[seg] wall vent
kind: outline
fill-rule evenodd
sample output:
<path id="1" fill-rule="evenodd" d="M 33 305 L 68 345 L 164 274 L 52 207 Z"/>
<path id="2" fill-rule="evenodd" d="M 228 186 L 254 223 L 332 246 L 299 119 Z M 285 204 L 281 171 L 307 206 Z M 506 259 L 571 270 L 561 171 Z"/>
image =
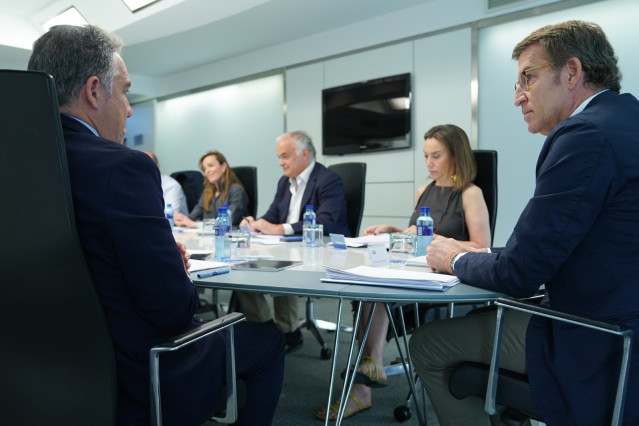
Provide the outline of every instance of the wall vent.
<path id="1" fill-rule="evenodd" d="M 487 4 L 487 9 L 490 10 L 496 9 L 507 6 L 524 3 L 530 3 L 532 0 L 486 0 Z M 544 2 L 544 4 L 549 3 L 559 2 L 564 0 L 553 0 Z"/>

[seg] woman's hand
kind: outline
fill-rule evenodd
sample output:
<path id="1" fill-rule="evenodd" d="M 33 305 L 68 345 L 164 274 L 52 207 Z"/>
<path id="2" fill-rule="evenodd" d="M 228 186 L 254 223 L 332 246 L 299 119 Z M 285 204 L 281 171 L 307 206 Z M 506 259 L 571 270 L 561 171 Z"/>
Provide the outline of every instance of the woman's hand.
<path id="1" fill-rule="evenodd" d="M 177 212 L 174 216 L 174 222 L 176 226 L 184 227 L 197 228 L 197 223 L 189 218 L 185 215 L 179 212 Z"/>

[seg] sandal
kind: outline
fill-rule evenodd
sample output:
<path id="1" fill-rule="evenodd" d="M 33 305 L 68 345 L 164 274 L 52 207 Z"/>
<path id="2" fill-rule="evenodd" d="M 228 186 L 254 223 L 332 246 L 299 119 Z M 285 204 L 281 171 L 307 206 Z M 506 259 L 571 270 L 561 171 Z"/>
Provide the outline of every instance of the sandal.
<path id="1" fill-rule="evenodd" d="M 371 407 L 372 406 L 372 402 L 366 405 L 362 405 L 358 400 L 353 394 L 354 393 L 349 393 L 349 398 L 353 400 L 357 406 L 357 410 L 352 411 L 347 408 L 344 411 L 344 419 L 348 418 L 354 415 Z M 336 420 L 338 411 L 339 409 L 340 401 L 341 400 L 337 399 L 334 404 L 331 404 L 330 409 L 329 420 L 333 421 Z M 327 409 L 323 408 L 316 412 L 315 416 L 321 420 L 326 420 L 326 410 Z"/>
<path id="2" fill-rule="evenodd" d="M 379 373 L 379 369 L 374 359 L 369 356 L 364 356 L 360 361 L 354 380 L 354 384 L 362 384 L 372 388 L 377 388 L 387 386 L 387 380 L 380 380 Z M 341 378 L 345 380 L 346 371 L 341 372 Z"/>

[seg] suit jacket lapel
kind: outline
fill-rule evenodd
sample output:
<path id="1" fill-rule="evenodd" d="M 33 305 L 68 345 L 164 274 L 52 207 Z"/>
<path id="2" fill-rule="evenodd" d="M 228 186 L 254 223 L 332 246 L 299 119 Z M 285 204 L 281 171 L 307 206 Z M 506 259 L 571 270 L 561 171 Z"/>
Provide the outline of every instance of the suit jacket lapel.
<path id="1" fill-rule="evenodd" d="M 313 193 L 316 185 L 317 179 L 317 175 L 319 171 L 318 163 L 316 162 L 312 172 L 306 185 L 306 187 L 303 195 L 301 204 L 300 215 L 304 213 L 306 204 L 312 204 L 311 196 Z M 317 206 L 314 206 L 315 211 L 317 208 Z"/>

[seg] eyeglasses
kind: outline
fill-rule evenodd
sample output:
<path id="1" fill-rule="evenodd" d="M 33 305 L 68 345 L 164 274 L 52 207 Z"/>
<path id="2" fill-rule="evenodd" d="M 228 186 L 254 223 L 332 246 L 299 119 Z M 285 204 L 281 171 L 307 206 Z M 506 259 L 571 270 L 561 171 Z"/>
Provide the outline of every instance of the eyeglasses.
<path id="1" fill-rule="evenodd" d="M 550 63 L 545 63 L 537 66 L 525 69 L 522 71 L 519 77 L 519 81 L 515 83 L 514 89 L 517 90 L 517 86 L 521 86 L 524 91 L 529 91 L 530 81 L 531 77 L 527 75 L 528 72 L 550 66 L 554 64 Z"/>

